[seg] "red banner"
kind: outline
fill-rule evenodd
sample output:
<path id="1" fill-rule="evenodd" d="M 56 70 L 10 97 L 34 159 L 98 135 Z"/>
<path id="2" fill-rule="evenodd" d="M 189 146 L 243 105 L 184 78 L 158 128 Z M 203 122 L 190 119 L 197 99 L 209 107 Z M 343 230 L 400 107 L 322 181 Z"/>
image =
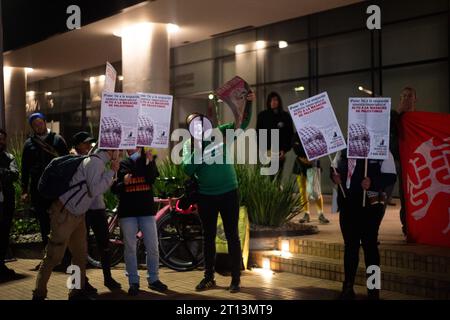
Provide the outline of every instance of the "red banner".
<path id="1" fill-rule="evenodd" d="M 450 247 L 450 114 L 423 112 L 408 112 L 401 117 L 399 139 L 401 160 L 407 217 L 408 239 L 417 243 Z"/>

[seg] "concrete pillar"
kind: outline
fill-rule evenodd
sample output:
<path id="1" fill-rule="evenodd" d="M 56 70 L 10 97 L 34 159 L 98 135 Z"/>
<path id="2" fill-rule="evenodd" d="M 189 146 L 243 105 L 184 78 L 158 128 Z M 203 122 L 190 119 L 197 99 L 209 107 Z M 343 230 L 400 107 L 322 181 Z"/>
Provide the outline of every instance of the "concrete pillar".
<path id="1" fill-rule="evenodd" d="M 122 64 L 123 86 L 123 92 L 130 93 L 140 92 L 170 94 L 170 52 L 169 35 L 166 24 L 160 23 L 144 23 L 129 27 L 123 30 L 122 35 Z M 161 161 L 169 154 L 168 150 L 158 149 L 158 157 Z"/>
<path id="2" fill-rule="evenodd" d="M 4 75 L 4 83 L 5 105 L 5 119 L 6 124 L 5 128 L 10 138 L 24 134 L 26 130 L 26 72 L 25 68 L 6 67 L 3 69 Z"/>

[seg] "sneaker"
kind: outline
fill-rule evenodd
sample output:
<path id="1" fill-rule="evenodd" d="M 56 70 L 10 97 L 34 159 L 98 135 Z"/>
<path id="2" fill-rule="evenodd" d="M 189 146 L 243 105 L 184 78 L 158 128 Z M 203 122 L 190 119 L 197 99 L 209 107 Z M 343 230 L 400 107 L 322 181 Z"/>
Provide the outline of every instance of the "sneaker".
<path id="1" fill-rule="evenodd" d="M 163 292 L 167 291 L 168 287 L 168 286 L 164 284 L 159 280 L 156 281 L 151 283 L 149 283 L 148 288 L 155 291 L 159 292 Z"/>
<path id="2" fill-rule="evenodd" d="M 356 296 L 353 287 L 353 285 L 351 285 L 344 283 L 343 286 L 343 288 L 340 294 L 338 299 L 341 300 L 354 300 Z"/>
<path id="3" fill-rule="evenodd" d="M 88 278 L 86 278 L 85 281 L 85 289 L 84 289 L 87 294 L 97 294 L 98 290 L 90 284 Z"/>
<path id="4" fill-rule="evenodd" d="M 303 223 L 309 223 L 310 221 L 310 217 L 309 213 L 305 213 L 303 218 L 299 220 L 301 221 L 298 222 Z"/>
<path id="5" fill-rule="evenodd" d="M 131 284 L 128 291 L 128 295 L 132 296 L 136 296 L 138 295 L 140 290 L 139 289 L 139 285 L 137 284 Z"/>
<path id="6" fill-rule="evenodd" d="M 237 282 L 232 281 L 228 289 L 230 292 L 231 293 L 236 293 L 240 292 L 240 284 L 241 283 Z"/>
<path id="7" fill-rule="evenodd" d="M 211 278 L 203 278 L 200 283 L 195 287 L 196 291 L 202 291 L 208 289 L 210 289 L 216 286 L 216 283 L 215 279 Z"/>
<path id="8" fill-rule="evenodd" d="M 325 217 L 323 213 L 321 214 L 320 214 L 318 219 L 320 224 L 329 224 L 330 221 Z"/>
<path id="9" fill-rule="evenodd" d="M 116 281 L 111 277 L 104 279 L 104 286 L 111 290 L 117 290 L 122 288 L 121 284 Z"/>

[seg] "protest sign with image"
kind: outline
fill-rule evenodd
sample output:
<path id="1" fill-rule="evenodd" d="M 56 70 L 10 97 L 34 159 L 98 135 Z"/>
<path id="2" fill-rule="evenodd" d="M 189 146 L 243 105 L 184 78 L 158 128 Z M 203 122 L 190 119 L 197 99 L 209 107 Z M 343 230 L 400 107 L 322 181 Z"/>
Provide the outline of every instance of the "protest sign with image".
<path id="1" fill-rule="evenodd" d="M 247 96 L 250 91 L 250 87 L 247 82 L 240 77 L 236 76 L 221 87 L 215 91 L 216 95 L 224 102 L 230 107 L 234 116 L 235 120 L 235 127 L 238 128 L 240 127 L 244 117 L 244 113 L 247 100 Z"/>
<path id="2" fill-rule="evenodd" d="M 106 92 L 115 92 L 115 85 L 116 81 L 117 73 L 114 67 L 108 62 L 106 63 L 105 78 L 104 88 L 103 91 Z"/>
<path id="3" fill-rule="evenodd" d="M 99 149 L 134 149 L 137 145 L 137 135 L 139 104 L 139 95 L 135 94 L 115 93 L 110 93 L 104 92 L 102 96 L 99 137 Z"/>
<path id="4" fill-rule="evenodd" d="M 146 93 L 138 93 L 140 106 L 139 111 L 137 132 L 138 136 L 137 143 L 138 146 L 157 148 L 168 148 L 169 146 L 170 126 L 173 96 L 169 95 Z"/>
<path id="5" fill-rule="evenodd" d="M 349 98 L 348 123 L 348 147 L 347 154 L 348 158 L 352 158 L 387 159 L 389 152 L 389 138 L 390 122 L 391 98 Z"/>
<path id="6" fill-rule="evenodd" d="M 329 99 L 328 94 L 325 92 L 294 104 L 288 107 L 290 113 L 309 161 L 315 160 L 324 156 L 326 156 L 346 148 L 346 144 Z"/>

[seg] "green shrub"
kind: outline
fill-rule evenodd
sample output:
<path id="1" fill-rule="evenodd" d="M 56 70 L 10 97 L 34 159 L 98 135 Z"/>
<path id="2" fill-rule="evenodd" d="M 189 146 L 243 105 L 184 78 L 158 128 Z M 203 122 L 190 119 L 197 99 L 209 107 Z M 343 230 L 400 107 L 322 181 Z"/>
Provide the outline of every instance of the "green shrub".
<path id="1" fill-rule="evenodd" d="M 298 210 L 305 205 L 300 202 L 297 192 L 295 179 L 291 178 L 286 182 L 282 184 L 277 180 L 269 176 L 264 176 L 260 174 L 260 166 L 254 165 L 237 165 L 235 166 L 238 179 L 241 204 L 247 206 L 250 222 L 257 225 L 277 227 L 281 226 L 297 215 L 302 210 Z"/>
<path id="2" fill-rule="evenodd" d="M 14 218 L 13 221 L 11 230 L 11 234 L 12 236 L 29 234 L 38 233 L 40 232 L 39 224 L 35 218 Z"/>

